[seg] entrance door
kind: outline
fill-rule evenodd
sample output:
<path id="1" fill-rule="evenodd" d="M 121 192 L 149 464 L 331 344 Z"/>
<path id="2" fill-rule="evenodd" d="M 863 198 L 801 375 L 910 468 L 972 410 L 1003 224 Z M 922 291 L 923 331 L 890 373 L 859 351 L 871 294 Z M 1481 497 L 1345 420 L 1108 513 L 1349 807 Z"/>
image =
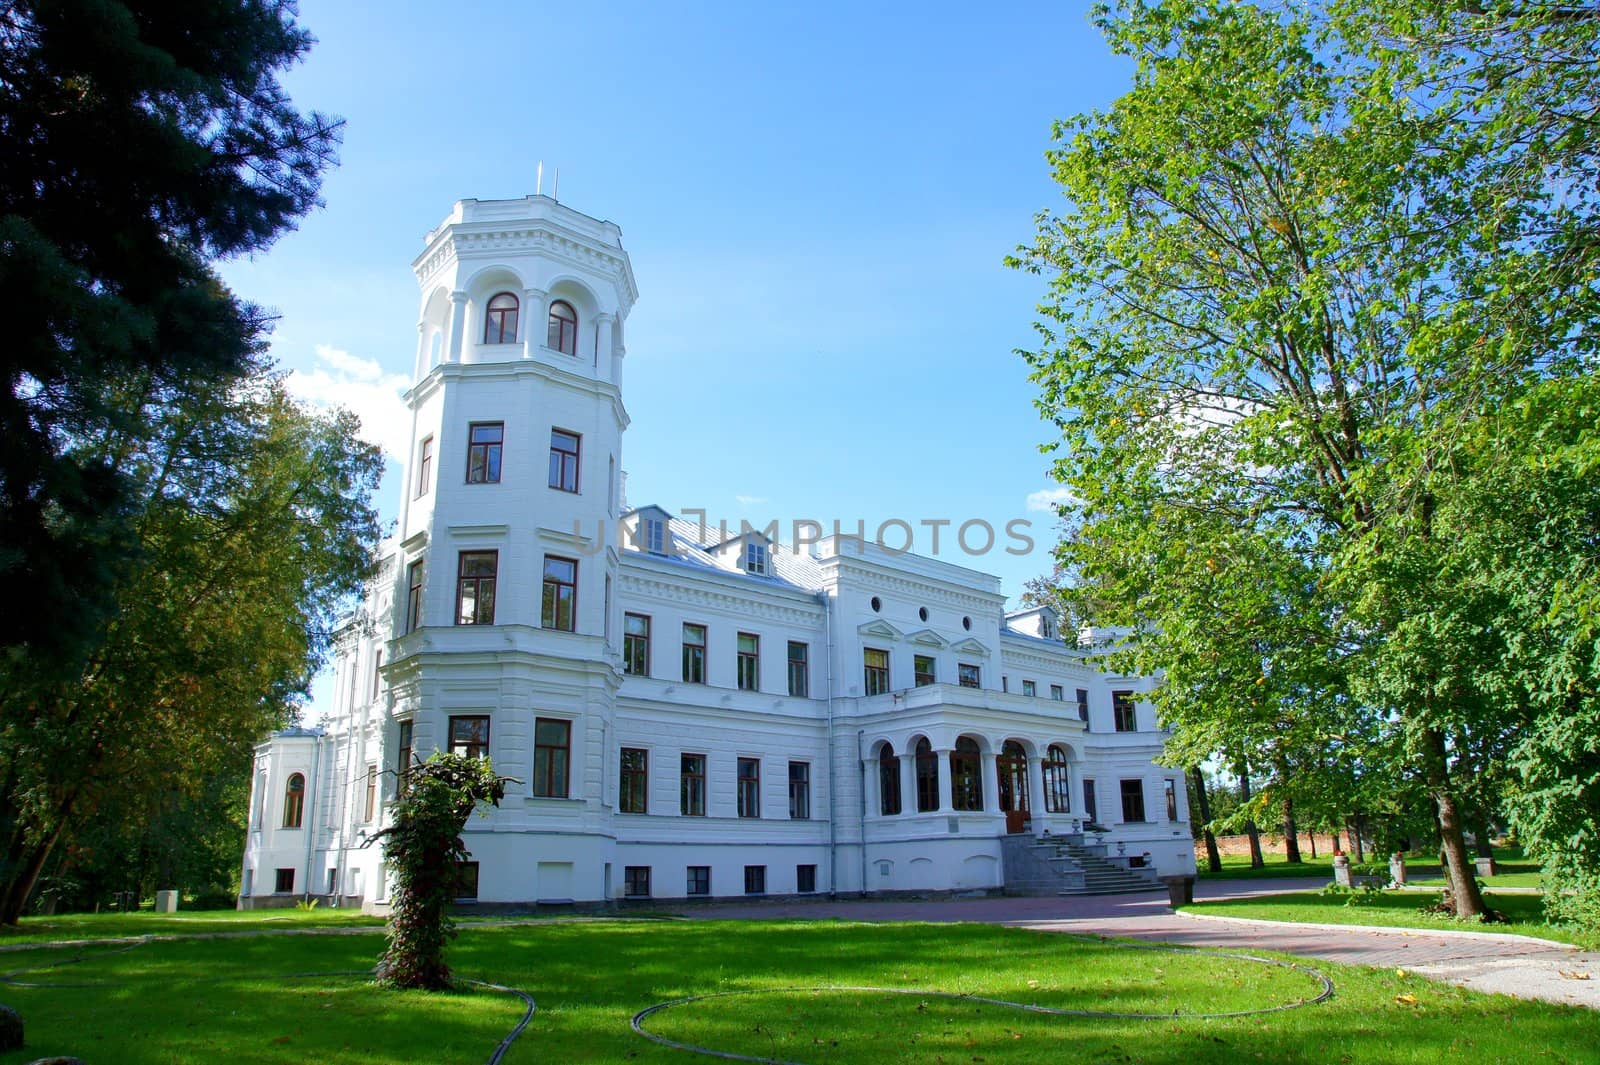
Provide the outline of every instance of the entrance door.
<path id="1" fill-rule="evenodd" d="M 1015 834 L 1025 832 L 1031 818 L 1029 801 L 1027 757 L 1019 742 L 1007 740 L 996 760 L 1000 808 L 1006 814 L 1006 832 Z"/>

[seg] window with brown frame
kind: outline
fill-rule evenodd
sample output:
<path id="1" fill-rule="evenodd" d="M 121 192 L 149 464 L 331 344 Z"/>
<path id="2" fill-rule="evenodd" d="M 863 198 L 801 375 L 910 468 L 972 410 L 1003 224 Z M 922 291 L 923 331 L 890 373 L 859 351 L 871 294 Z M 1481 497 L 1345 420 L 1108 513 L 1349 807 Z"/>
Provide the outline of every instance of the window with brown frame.
<path id="1" fill-rule="evenodd" d="M 552 429 L 549 464 L 549 488 L 575 493 L 579 492 L 579 480 L 581 436 L 561 429 Z"/>
<path id="2" fill-rule="evenodd" d="M 1022 695 L 1026 697 L 1036 697 L 1037 694 L 1035 681 L 1023 679 L 1022 684 Z"/>
<path id="3" fill-rule="evenodd" d="M 864 691 L 867 696 L 882 694 L 890 691 L 889 668 L 889 653 L 886 649 L 864 648 Z"/>
<path id="4" fill-rule="evenodd" d="M 648 898 L 651 894 L 651 867 L 645 866 L 625 866 L 624 873 L 624 892 L 626 897 L 635 898 Z"/>
<path id="5" fill-rule="evenodd" d="M 953 808 L 962 811 L 982 811 L 983 805 L 981 754 L 978 744 L 969 737 L 964 736 L 958 739 L 950 757 Z"/>
<path id="6" fill-rule="evenodd" d="M 489 344 L 515 343 L 518 330 L 519 302 L 516 296 L 508 292 L 502 292 L 491 297 L 487 304 L 485 318 L 484 343 Z"/>
<path id="7" fill-rule="evenodd" d="M 433 458 L 433 436 L 424 437 L 419 446 L 419 453 L 414 497 L 419 498 L 427 494 L 431 483 L 431 470 Z"/>
<path id="8" fill-rule="evenodd" d="M 707 866 L 688 866 L 687 872 L 686 895 L 710 895 L 710 878 L 711 868 Z"/>
<path id="9" fill-rule="evenodd" d="M 1112 695 L 1114 723 L 1114 730 L 1120 732 L 1128 732 L 1137 731 L 1137 720 L 1133 691 L 1114 691 Z"/>
<path id="10" fill-rule="evenodd" d="M 1089 721 L 1089 691 L 1078 687 L 1075 691 L 1076 706 L 1079 720 L 1086 723 Z"/>
<path id="11" fill-rule="evenodd" d="M 1163 780 L 1166 817 L 1169 822 L 1175 822 L 1179 820 L 1176 782 L 1171 777 Z"/>
<path id="12" fill-rule="evenodd" d="M 458 586 L 456 620 L 457 625 L 490 625 L 494 624 L 498 551 L 459 552 L 458 567 Z"/>
<path id="13" fill-rule="evenodd" d="M 632 813 L 642 814 L 647 812 L 648 784 L 648 753 L 645 749 L 631 748 L 621 748 L 620 761 L 619 812 Z"/>
<path id="14" fill-rule="evenodd" d="M 762 865 L 746 865 L 744 869 L 745 894 L 761 894 L 766 892 L 766 883 L 765 879 L 766 867 Z"/>
<path id="15" fill-rule="evenodd" d="M 760 759 L 748 758 L 738 758 L 737 763 L 737 787 L 736 794 L 737 816 L 743 818 L 760 818 Z"/>
<path id="16" fill-rule="evenodd" d="M 931 685 L 936 683 L 936 662 L 934 656 L 922 655 L 914 655 L 914 685 L 918 687 Z"/>
<path id="17" fill-rule="evenodd" d="M 625 674 L 643 676 L 648 676 L 650 671 L 651 618 L 645 615 L 626 613 L 624 622 L 623 670 Z"/>
<path id="18" fill-rule="evenodd" d="M 878 760 L 879 768 L 880 813 L 885 816 L 898 815 L 901 811 L 901 782 L 900 761 L 889 744 L 885 743 L 881 748 Z"/>
<path id="19" fill-rule="evenodd" d="M 491 721 L 489 715 L 458 715 L 449 717 L 449 753 L 472 758 L 484 758 L 489 756 Z"/>
<path id="20" fill-rule="evenodd" d="M 1041 765 L 1043 786 L 1045 794 L 1046 811 L 1050 813 L 1070 813 L 1070 777 L 1067 755 L 1063 748 L 1058 745 L 1050 745 L 1047 749 L 1045 758 Z"/>
<path id="21" fill-rule="evenodd" d="M 981 671 L 979 665 L 968 663 L 958 663 L 958 686 L 969 688 L 981 688 Z"/>
<path id="22" fill-rule="evenodd" d="M 1056 684 L 1050 686 L 1051 699 L 1055 701 L 1064 701 L 1064 689 L 1062 685 Z"/>
<path id="23" fill-rule="evenodd" d="M 914 754 L 917 798 L 917 807 L 919 812 L 930 812 L 938 810 L 940 802 L 939 789 L 939 760 L 930 743 L 925 737 L 917 742 Z"/>
<path id="24" fill-rule="evenodd" d="M 1140 779 L 1124 779 L 1119 782 L 1123 822 L 1145 822 L 1144 782 Z"/>
<path id="25" fill-rule="evenodd" d="M 402 786 L 412 764 L 414 744 L 414 722 L 408 720 L 400 722 L 398 726 L 396 771 L 398 780 Z"/>
<path id="26" fill-rule="evenodd" d="M 479 877 L 480 867 L 478 861 L 457 861 L 455 867 L 455 900 L 460 901 L 475 901 L 479 895 Z"/>
<path id="27" fill-rule="evenodd" d="M 424 561 L 420 558 L 408 565 L 408 588 L 406 604 L 405 632 L 410 633 L 420 627 L 422 616 Z"/>
<path id="28" fill-rule="evenodd" d="M 555 556 L 545 556 L 541 623 L 544 628 L 571 632 L 575 631 L 576 583 L 577 561 Z"/>
<path id="29" fill-rule="evenodd" d="M 707 634 L 705 625 L 686 623 L 683 625 L 682 648 L 682 678 L 685 683 L 705 684 L 706 638 Z"/>
<path id="30" fill-rule="evenodd" d="M 706 812 L 705 802 L 706 792 L 706 756 L 702 754 L 682 754 L 680 761 L 680 814 L 687 816 L 704 816 Z"/>
<path id="31" fill-rule="evenodd" d="M 502 453 L 504 438 L 504 422 L 469 423 L 468 461 L 466 483 L 499 483 L 501 475 Z"/>
<path id="32" fill-rule="evenodd" d="M 567 355 L 576 355 L 578 319 L 577 314 L 570 304 L 562 300 L 556 300 L 550 304 L 547 333 L 547 347 Z"/>
<path id="33" fill-rule="evenodd" d="M 817 866 L 813 864 L 801 864 L 796 866 L 796 893 L 814 893 L 816 889 L 816 880 Z"/>
<path id="34" fill-rule="evenodd" d="M 571 722 L 567 720 L 538 718 L 535 725 L 534 796 L 539 797 L 567 798 L 569 793 L 569 762 Z"/>
<path id="35" fill-rule="evenodd" d="M 368 823 L 373 821 L 376 812 L 378 777 L 378 765 L 369 763 L 367 770 L 363 822 Z"/>
<path id="36" fill-rule="evenodd" d="M 299 773 L 293 773 L 287 779 L 282 827 L 288 829 L 298 829 L 302 827 L 306 786 L 304 776 Z"/>
<path id="37" fill-rule="evenodd" d="M 1084 779 L 1082 783 L 1084 806 L 1084 812 L 1088 821 L 1093 822 L 1097 821 L 1097 806 L 1095 782 L 1091 779 Z"/>
<path id="38" fill-rule="evenodd" d="M 294 893 L 294 887 L 296 870 L 292 868 L 276 868 L 275 873 L 275 893 L 282 894 L 290 894 Z"/>
<path id="39" fill-rule="evenodd" d="M 789 778 L 789 815 L 791 819 L 810 819 L 810 764 L 806 762 L 791 761 L 788 768 Z"/>
<path id="40" fill-rule="evenodd" d="M 809 697 L 809 685 L 808 644 L 789 640 L 787 650 L 788 694 L 793 697 L 804 698 Z"/>
<path id="41" fill-rule="evenodd" d="M 759 686 L 759 637 L 753 634 L 740 632 L 737 636 L 737 665 L 736 674 L 738 689 L 756 692 Z"/>

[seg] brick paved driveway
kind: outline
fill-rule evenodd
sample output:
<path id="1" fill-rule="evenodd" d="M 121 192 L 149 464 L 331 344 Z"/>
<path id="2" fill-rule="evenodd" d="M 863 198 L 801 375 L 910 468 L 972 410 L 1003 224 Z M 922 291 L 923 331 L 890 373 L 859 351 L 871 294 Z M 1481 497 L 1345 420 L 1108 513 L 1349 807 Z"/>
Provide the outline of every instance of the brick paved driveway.
<path id="1" fill-rule="evenodd" d="M 1278 951 L 1348 964 L 1405 969 L 1472 989 L 1600 1009 L 1600 954 L 1578 952 L 1516 936 L 1302 925 L 1187 917 L 1173 913 L 1162 893 L 1079 898 L 1003 898 L 762 902 L 715 905 L 684 910 L 684 915 L 699 919 L 736 919 L 831 918 L 868 921 L 972 921 L 1079 934 L 1118 936 L 1212 948 Z M 1285 879 L 1270 881 L 1202 881 L 1195 892 L 1198 899 L 1236 898 L 1321 887 L 1326 880 Z M 1589 973 L 1590 980 L 1574 978 L 1566 973 Z"/>

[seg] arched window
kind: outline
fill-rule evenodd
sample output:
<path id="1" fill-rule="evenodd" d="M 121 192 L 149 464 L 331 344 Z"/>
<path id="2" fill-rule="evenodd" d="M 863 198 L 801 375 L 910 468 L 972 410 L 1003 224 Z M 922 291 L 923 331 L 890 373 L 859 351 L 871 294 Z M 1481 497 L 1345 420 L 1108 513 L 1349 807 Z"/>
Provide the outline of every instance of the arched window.
<path id="1" fill-rule="evenodd" d="M 880 812 L 887 817 L 901 813 L 901 788 L 900 761 L 889 744 L 885 743 L 881 748 L 879 758 Z"/>
<path id="2" fill-rule="evenodd" d="M 494 296 L 488 301 L 485 319 L 484 343 L 515 343 L 517 339 L 519 303 L 514 294 L 503 292 Z"/>
<path id="3" fill-rule="evenodd" d="M 547 335 L 547 347 L 568 355 L 576 355 L 578 318 L 576 313 L 570 304 L 559 299 L 550 305 Z"/>
<path id="4" fill-rule="evenodd" d="M 1014 740 L 1004 742 L 996 761 L 999 804 L 1002 811 L 1026 813 L 1030 810 L 1028 783 L 1027 756 L 1020 743 Z"/>
<path id="5" fill-rule="evenodd" d="M 305 777 L 298 772 L 288 776 L 284 808 L 283 827 L 297 829 L 302 827 L 305 793 Z"/>
<path id="6" fill-rule="evenodd" d="M 983 807 L 981 754 L 977 741 L 963 735 L 957 742 L 950 756 L 951 770 L 952 800 L 954 809 L 962 811 L 981 811 Z"/>
<path id="7" fill-rule="evenodd" d="M 1070 813 L 1070 782 L 1067 753 L 1060 745 L 1050 745 L 1047 750 L 1045 760 L 1041 765 L 1045 795 L 1046 811 L 1052 813 Z"/>
<path id="8" fill-rule="evenodd" d="M 915 767 L 917 798 L 917 808 L 919 812 L 930 812 L 939 810 L 939 774 L 938 759 L 927 739 L 922 737 L 917 743 L 915 749 Z"/>

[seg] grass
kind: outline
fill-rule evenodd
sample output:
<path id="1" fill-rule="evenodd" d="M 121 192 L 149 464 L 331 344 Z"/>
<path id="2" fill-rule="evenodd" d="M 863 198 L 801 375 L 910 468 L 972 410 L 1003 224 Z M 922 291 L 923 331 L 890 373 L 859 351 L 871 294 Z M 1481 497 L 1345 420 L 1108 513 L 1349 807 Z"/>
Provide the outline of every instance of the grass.
<path id="1" fill-rule="evenodd" d="M 1345 905 L 1345 896 L 1324 896 L 1320 892 L 1306 891 L 1241 899 L 1199 903 L 1182 908 L 1190 913 L 1287 922 L 1366 925 L 1434 930 L 1447 929 L 1517 934 L 1589 946 L 1583 937 L 1568 927 L 1545 923 L 1541 896 L 1485 893 L 1487 903 L 1510 918 L 1510 923 L 1489 925 L 1459 921 L 1448 916 L 1423 913 L 1421 908 L 1438 900 L 1436 895 L 1397 891 L 1384 892 L 1365 905 Z"/>
<path id="2" fill-rule="evenodd" d="M 1501 887 L 1542 887 L 1542 871 L 1539 863 L 1527 859 L 1519 846 L 1505 845 L 1494 849 L 1497 873 L 1494 877 L 1481 878 L 1484 884 L 1490 888 Z M 1441 886 L 1446 882 L 1442 874 L 1423 878 L 1408 878 L 1410 884 L 1426 886 Z"/>
<path id="3" fill-rule="evenodd" d="M 358 911 L 318 908 L 307 911 L 292 909 L 237 911 L 182 911 L 172 914 L 158 914 L 151 911 L 124 913 L 76 914 L 47 917 L 27 917 L 15 928 L 0 927 L 0 948 L 15 944 L 31 944 L 72 940 L 256 930 L 279 930 L 295 928 L 341 928 L 383 925 L 382 918 L 364 915 Z"/>
<path id="4" fill-rule="evenodd" d="M 1204 879 L 1257 879 L 1270 878 L 1319 877 L 1332 881 L 1331 855 L 1320 851 L 1317 860 L 1310 859 L 1308 849 L 1302 849 L 1303 862 L 1299 864 L 1289 864 L 1283 854 L 1264 854 L 1265 865 L 1259 868 L 1251 868 L 1249 855 L 1221 855 L 1223 870 L 1217 873 L 1209 872 L 1204 855 L 1199 858 L 1199 878 Z"/>
<path id="5" fill-rule="evenodd" d="M 1226 958 L 1135 949 L 1118 943 L 985 925 L 857 924 L 830 922 L 618 922 L 464 926 L 450 958 L 458 973 L 524 988 L 538 997 L 539 1013 L 507 1057 L 508 1065 L 541 1061 L 688 1063 L 695 1058 L 646 1042 L 629 1030 L 629 1017 L 647 1005 L 694 994 L 736 990 L 763 993 L 714 999 L 661 1012 L 647 1022 L 660 1035 L 732 1052 L 816 1063 L 932 1062 L 1003 1065 L 1062 1060 L 1162 1063 L 1315 1062 L 1432 1065 L 1441 1060 L 1593 1062 L 1593 1016 L 1584 1010 L 1475 994 L 1391 971 L 1316 964 L 1338 984 L 1335 998 L 1319 1006 L 1244 1018 L 1210 1020 L 1176 1016 L 1150 1021 L 1053 1017 L 934 996 L 784 990 L 821 985 L 855 985 L 964 992 L 1064 1008 L 1165 1013 L 1262 1007 L 1312 997 L 1319 987 L 1303 973 Z M 2 1065 L 68 1052 L 92 1062 L 150 1063 L 314 1061 L 338 1065 L 390 1062 L 482 1062 L 522 1013 L 517 999 L 481 990 L 441 995 L 387 993 L 358 978 L 288 974 L 369 967 L 382 943 L 375 934 L 152 942 L 115 955 L 102 948 L 47 948 L 7 957 L 0 970 L 84 956 L 84 963 L 18 978 L 90 985 L 67 988 L 0 987 L 0 994 L 28 1020 L 29 1047 L 0 1059 Z"/>

